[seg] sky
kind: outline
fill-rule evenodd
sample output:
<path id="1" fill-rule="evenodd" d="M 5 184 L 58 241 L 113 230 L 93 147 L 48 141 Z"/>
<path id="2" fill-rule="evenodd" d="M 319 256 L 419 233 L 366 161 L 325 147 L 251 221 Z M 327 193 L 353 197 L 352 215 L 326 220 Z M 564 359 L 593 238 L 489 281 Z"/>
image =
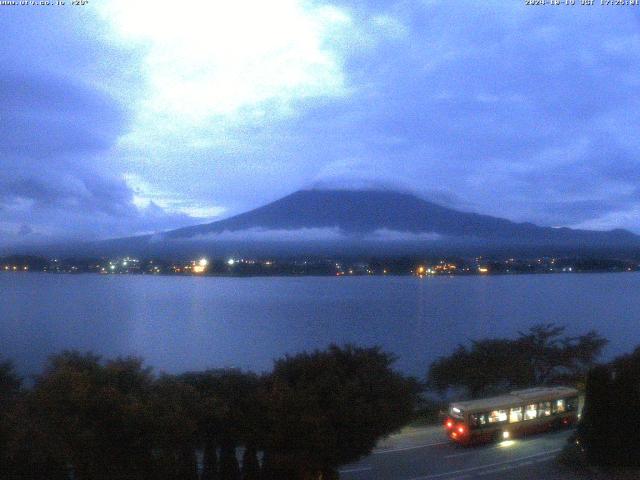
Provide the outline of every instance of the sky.
<path id="1" fill-rule="evenodd" d="M 0 244 L 24 244 L 76 239 L 89 240 L 156 232 L 228 217 L 304 188 L 400 188 L 453 208 L 546 225 L 600 229 L 627 228 L 640 234 L 640 7 L 622 6 L 525 6 L 523 1 L 368 0 L 308 1 L 301 0 L 227 1 L 92 0 L 83 6 L 0 5 Z"/>

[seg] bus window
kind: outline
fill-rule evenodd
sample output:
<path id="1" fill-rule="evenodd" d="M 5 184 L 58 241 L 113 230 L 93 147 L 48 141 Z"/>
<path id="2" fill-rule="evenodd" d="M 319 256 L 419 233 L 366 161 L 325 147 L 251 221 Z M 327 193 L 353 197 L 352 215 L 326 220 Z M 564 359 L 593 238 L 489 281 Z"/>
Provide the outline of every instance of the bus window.
<path id="1" fill-rule="evenodd" d="M 523 417 L 522 407 L 515 407 L 510 409 L 509 423 L 519 422 L 522 421 Z"/>
<path id="2" fill-rule="evenodd" d="M 525 420 L 529 420 L 534 419 L 537 417 L 537 405 L 535 404 L 530 404 L 525 407 L 525 412 L 524 416 Z"/>
<path id="3" fill-rule="evenodd" d="M 553 402 L 553 412 L 556 413 L 563 413 L 565 410 L 565 401 L 564 399 L 560 399 Z"/>
<path id="4" fill-rule="evenodd" d="M 571 397 L 573 398 L 566 399 L 566 411 L 570 412 L 575 411 L 577 410 L 578 404 L 578 398 L 576 397 Z"/>
<path id="5" fill-rule="evenodd" d="M 494 410 L 489 413 L 488 419 L 488 423 L 496 423 L 503 422 L 507 420 L 507 411 L 505 410 Z"/>
<path id="6" fill-rule="evenodd" d="M 475 428 L 479 428 L 483 426 L 487 423 L 487 415 L 483 413 L 477 413 L 475 414 L 471 414 L 469 417 L 469 421 L 471 429 Z"/>
<path id="7" fill-rule="evenodd" d="M 545 402 L 541 402 L 539 405 L 538 416 L 540 417 L 545 416 L 549 416 L 552 414 L 551 403 L 552 402 L 547 401 Z"/>
<path id="8" fill-rule="evenodd" d="M 450 416 L 451 416 L 457 419 L 462 420 L 464 417 L 462 410 L 456 407 L 452 407 L 450 410 Z"/>

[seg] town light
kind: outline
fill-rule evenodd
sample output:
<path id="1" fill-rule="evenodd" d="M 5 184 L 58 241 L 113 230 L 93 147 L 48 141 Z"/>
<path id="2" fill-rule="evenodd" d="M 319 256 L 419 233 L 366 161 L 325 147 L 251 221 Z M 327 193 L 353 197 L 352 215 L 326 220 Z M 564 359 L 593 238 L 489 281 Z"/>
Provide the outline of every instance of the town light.
<path id="1" fill-rule="evenodd" d="M 206 267 L 208 264 L 208 260 L 205 258 L 203 258 L 199 260 L 199 266 L 204 267 Z"/>

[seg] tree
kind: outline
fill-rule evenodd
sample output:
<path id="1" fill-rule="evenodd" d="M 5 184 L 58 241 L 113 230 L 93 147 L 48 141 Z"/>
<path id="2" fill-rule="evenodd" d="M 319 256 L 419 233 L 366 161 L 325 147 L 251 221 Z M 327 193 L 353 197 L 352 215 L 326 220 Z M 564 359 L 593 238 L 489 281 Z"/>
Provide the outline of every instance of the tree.
<path id="1" fill-rule="evenodd" d="M 267 377 L 236 371 L 219 370 L 173 376 L 167 375 L 156 376 L 136 357 L 104 361 L 94 354 L 69 351 L 51 357 L 43 373 L 37 377 L 32 388 L 23 390 L 10 364 L 0 365 L 0 477 L 21 480 L 192 480 L 198 479 L 196 451 L 204 452 L 200 480 L 278 480 L 337 479 L 336 467 L 370 452 L 378 438 L 399 428 L 412 416 L 417 397 L 417 383 L 391 370 L 392 358 L 377 348 L 333 347 L 329 350 L 287 357 L 276 362 L 273 374 Z M 236 454 L 238 447 L 244 447 L 242 470 L 238 464 Z M 263 454 L 263 466 L 258 460 L 259 451 Z"/>
<path id="2" fill-rule="evenodd" d="M 570 347 L 571 339 L 561 339 L 561 336 L 565 330 L 565 326 L 557 326 L 552 323 L 548 324 L 540 324 L 532 326 L 528 332 L 519 332 L 520 337 L 514 342 L 514 346 L 519 349 L 521 356 L 527 359 L 526 364 L 526 373 L 527 377 L 525 382 L 530 385 L 541 385 L 547 383 L 557 369 L 565 366 L 565 362 L 570 360 L 570 356 L 564 355 L 563 343 Z"/>
<path id="3" fill-rule="evenodd" d="M 13 363 L 9 361 L 0 362 L 0 407 L 3 407 L 13 400 L 14 400 L 20 391 L 22 380 L 16 373 Z"/>
<path id="4" fill-rule="evenodd" d="M 640 346 L 631 354 L 620 357 L 612 362 L 614 375 L 614 409 L 613 414 L 616 420 L 617 434 L 620 439 L 618 464 L 627 466 L 640 467 L 640 419 Z"/>
<path id="5" fill-rule="evenodd" d="M 529 384 L 534 385 L 553 383 L 559 380 L 574 382 L 584 379 L 588 371 L 595 363 L 608 341 L 592 330 L 583 335 L 575 337 L 562 337 L 565 331 L 565 327 L 551 323 L 536 325 L 530 328 L 528 332 L 520 332 L 520 337 L 517 342 L 523 353 L 530 359 L 529 368 Z"/>
<path id="6" fill-rule="evenodd" d="M 474 398 L 513 389 L 540 385 L 583 381 L 589 368 L 593 365 L 608 341 L 594 331 L 577 337 L 562 337 L 566 328 L 550 324 L 533 325 L 527 332 L 519 332 L 519 337 L 515 339 L 488 339 L 471 342 L 471 348 L 459 345 L 452 355 L 440 358 L 431 364 L 427 376 L 427 384 L 435 391 L 442 394 L 451 389 L 463 389 L 470 397 Z"/>
<path id="7" fill-rule="evenodd" d="M 640 433 L 637 427 L 640 423 L 640 346 L 632 354 L 619 357 L 608 365 L 593 368 L 588 375 L 584 409 L 578 428 L 578 438 L 586 452 L 588 461 L 593 465 L 635 467 L 640 466 Z"/>
<path id="8" fill-rule="evenodd" d="M 133 358 L 119 359 L 102 364 L 96 355 L 65 352 L 51 358 L 44 374 L 37 378 L 30 402 L 37 408 L 36 422 L 43 434 L 59 453 L 61 462 L 70 467 L 74 477 L 80 479 L 149 479 L 152 471 L 151 443 L 153 439 L 153 425 L 150 404 L 149 391 L 153 379 L 149 369 L 144 368 L 141 361 Z"/>
<path id="9" fill-rule="evenodd" d="M 181 380 L 197 390 L 202 407 L 198 411 L 198 425 L 199 437 L 204 453 L 205 479 L 214 479 L 218 477 L 227 480 L 239 480 L 241 475 L 236 453 L 237 446 L 244 445 L 249 452 L 256 452 L 264 427 L 263 409 L 259 393 L 262 380 L 256 375 L 235 370 L 210 370 L 203 372 L 186 373 L 180 376 Z M 218 460 L 216 451 L 219 446 L 220 454 Z"/>
<path id="10" fill-rule="evenodd" d="M 337 479 L 336 467 L 351 462 L 371 452 L 379 438 L 389 434 L 405 424 L 413 414 L 418 392 L 417 383 L 391 370 L 394 358 L 377 348 L 340 347 L 333 345 L 327 350 L 288 356 L 277 361 L 266 388 L 270 433 L 265 439 L 265 469 L 269 478 L 312 479 Z"/>
<path id="11" fill-rule="evenodd" d="M 153 464 L 155 471 L 153 478 L 157 480 L 197 480 L 197 474 L 196 449 L 198 445 L 198 423 L 197 414 L 199 403 L 198 395 L 193 387 L 182 382 L 178 378 L 168 375 L 163 375 L 151 385 L 150 408 L 152 415 L 151 441 L 149 447 L 153 453 Z"/>
<path id="12" fill-rule="evenodd" d="M 610 369 L 604 365 L 592 369 L 587 376 L 585 398 L 585 404 L 583 408 L 581 420 L 578 426 L 578 437 L 585 448 L 588 461 L 595 465 L 606 465 L 610 458 L 608 454 L 608 444 L 611 440 L 611 434 L 615 435 L 614 426 L 614 415 L 618 413 L 613 411 L 612 392 L 612 379 Z"/>
<path id="13" fill-rule="evenodd" d="M 257 454 L 257 450 L 255 445 L 250 445 L 245 448 L 243 455 L 242 468 L 242 480 L 260 480 L 260 465 L 258 461 Z"/>
<path id="14" fill-rule="evenodd" d="M 8 477 L 13 467 L 14 460 L 11 457 L 9 450 L 10 443 L 15 433 L 17 408 L 16 407 L 16 401 L 20 392 L 22 381 L 15 372 L 13 364 L 8 361 L 0 362 L 0 478 Z"/>
<path id="15" fill-rule="evenodd" d="M 515 387 L 526 386 L 529 380 L 529 368 L 527 355 L 519 348 L 518 343 L 508 340 L 497 339 L 476 341 L 472 342 L 471 348 L 460 345 L 450 357 L 442 357 L 434 362 L 430 367 L 427 379 L 427 384 L 439 393 L 443 393 L 452 388 L 464 388 L 469 396 L 475 398 Z"/>

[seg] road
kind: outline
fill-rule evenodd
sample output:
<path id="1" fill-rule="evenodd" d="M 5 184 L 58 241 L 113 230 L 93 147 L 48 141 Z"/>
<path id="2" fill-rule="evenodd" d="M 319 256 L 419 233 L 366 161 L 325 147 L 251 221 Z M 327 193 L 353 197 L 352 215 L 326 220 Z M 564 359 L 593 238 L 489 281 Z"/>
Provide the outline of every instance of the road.
<path id="1" fill-rule="evenodd" d="M 571 432 L 566 430 L 532 436 L 498 444 L 470 447 L 462 447 L 449 442 L 440 427 L 424 427 L 422 428 L 407 428 L 383 441 L 371 455 L 356 463 L 345 466 L 340 469 L 340 478 L 344 480 L 468 480 L 473 479 L 498 480 L 573 480 L 578 478 L 557 464 L 555 458 L 564 445 Z"/>

